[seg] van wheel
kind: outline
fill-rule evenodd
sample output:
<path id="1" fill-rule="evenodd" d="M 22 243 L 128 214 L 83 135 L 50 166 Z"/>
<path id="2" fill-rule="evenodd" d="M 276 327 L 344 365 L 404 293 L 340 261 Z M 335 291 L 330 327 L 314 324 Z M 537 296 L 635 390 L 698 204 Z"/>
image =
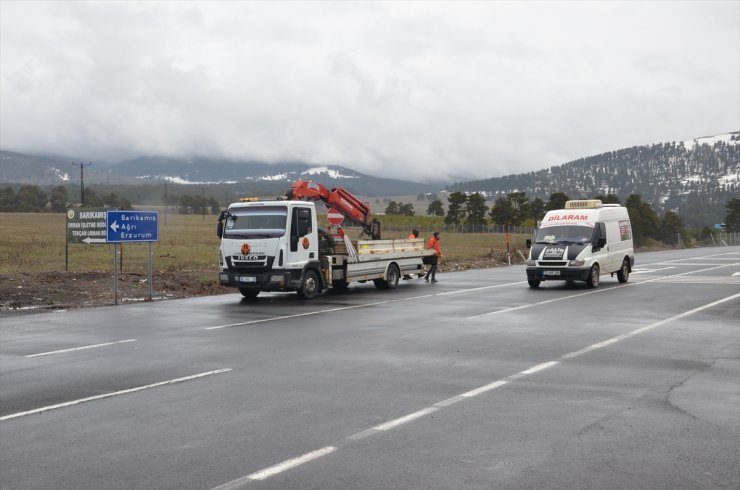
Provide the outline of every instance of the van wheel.
<path id="1" fill-rule="evenodd" d="M 617 277 L 619 282 L 621 283 L 625 283 L 627 282 L 629 278 L 630 270 L 629 264 L 627 259 L 624 259 L 622 266 L 618 272 L 617 273 Z"/>
<path id="2" fill-rule="evenodd" d="M 599 280 L 600 270 L 598 265 L 594 264 L 591 268 L 588 278 L 586 281 L 587 286 L 590 288 L 597 288 L 599 284 Z"/>
<path id="3" fill-rule="evenodd" d="M 319 294 L 320 288 L 318 277 L 313 270 L 308 270 L 305 274 L 301 288 L 298 292 L 299 296 L 305 299 L 313 299 Z"/>
<path id="4" fill-rule="evenodd" d="M 246 298 L 251 299 L 255 298 L 259 295 L 260 291 L 260 290 L 256 288 L 246 287 L 242 287 L 240 288 L 239 289 L 240 293 Z"/>
<path id="5" fill-rule="evenodd" d="M 541 281 L 536 279 L 528 279 L 528 281 L 529 287 L 535 289 L 539 288 Z"/>

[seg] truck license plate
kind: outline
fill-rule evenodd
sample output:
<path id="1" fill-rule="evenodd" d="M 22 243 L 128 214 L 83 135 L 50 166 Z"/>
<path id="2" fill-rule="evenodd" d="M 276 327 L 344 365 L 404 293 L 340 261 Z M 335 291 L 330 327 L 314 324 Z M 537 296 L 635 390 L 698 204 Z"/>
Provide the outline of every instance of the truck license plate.
<path id="1" fill-rule="evenodd" d="M 543 271 L 543 275 L 546 276 L 558 276 L 560 275 L 560 271 L 554 270 L 546 270 L 548 271 Z"/>
<path id="2" fill-rule="evenodd" d="M 256 281 L 256 277 L 252 276 L 240 276 L 239 278 L 239 282 L 244 283 L 255 283 Z"/>

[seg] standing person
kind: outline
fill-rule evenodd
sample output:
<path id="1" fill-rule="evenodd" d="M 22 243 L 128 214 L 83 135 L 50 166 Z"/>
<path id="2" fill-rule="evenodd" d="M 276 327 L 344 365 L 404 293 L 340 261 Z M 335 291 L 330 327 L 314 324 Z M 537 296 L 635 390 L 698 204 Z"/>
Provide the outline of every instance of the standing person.
<path id="1" fill-rule="evenodd" d="M 429 281 L 431 276 L 431 283 L 437 283 L 436 277 L 437 265 L 439 260 L 442 256 L 439 237 L 439 232 L 435 231 L 432 236 L 427 243 L 427 249 L 434 250 L 435 254 L 431 258 L 431 266 L 425 277 L 425 281 Z"/>
<path id="2" fill-rule="evenodd" d="M 414 239 L 418 238 L 420 232 L 416 229 L 412 229 L 412 233 L 409 235 L 408 239 Z M 403 277 L 404 280 L 407 280 L 412 279 L 412 276 L 406 273 Z M 419 278 L 423 277 L 420 273 Z"/>

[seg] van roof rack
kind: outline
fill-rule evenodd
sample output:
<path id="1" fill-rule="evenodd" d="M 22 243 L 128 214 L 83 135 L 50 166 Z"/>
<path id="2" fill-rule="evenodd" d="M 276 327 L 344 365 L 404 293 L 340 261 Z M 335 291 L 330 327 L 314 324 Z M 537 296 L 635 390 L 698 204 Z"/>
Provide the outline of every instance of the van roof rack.
<path id="1" fill-rule="evenodd" d="M 602 201 L 597 199 L 590 199 L 588 200 L 572 200 L 566 201 L 565 205 L 565 209 L 594 209 L 603 207 Z"/>
<path id="2" fill-rule="evenodd" d="M 276 201 L 285 200 L 288 198 L 283 195 L 281 196 L 256 196 L 240 197 L 239 200 L 241 202 L 247 202 L 268 201 Z"/>

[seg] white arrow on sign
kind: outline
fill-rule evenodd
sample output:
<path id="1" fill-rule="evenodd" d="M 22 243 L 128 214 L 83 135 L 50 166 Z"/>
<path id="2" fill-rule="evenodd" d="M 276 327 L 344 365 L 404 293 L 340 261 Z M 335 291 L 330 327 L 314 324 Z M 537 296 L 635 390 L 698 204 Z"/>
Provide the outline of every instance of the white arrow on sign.
<path id="1" fill-rule="evenodd" d="M 107 239 L 95 238 L 86 237 L 86 238 L 82 240 L 84 242 L 88 244 L 99 243 L 107 243 Z"/>
<path id="2" fill-rule="evenodd" d="M 117 232 L 119 225 L 118 226 L 117 221 L 114 221 L 113 224 L 110 225 L 110 228 L 115 232 Z"/>

